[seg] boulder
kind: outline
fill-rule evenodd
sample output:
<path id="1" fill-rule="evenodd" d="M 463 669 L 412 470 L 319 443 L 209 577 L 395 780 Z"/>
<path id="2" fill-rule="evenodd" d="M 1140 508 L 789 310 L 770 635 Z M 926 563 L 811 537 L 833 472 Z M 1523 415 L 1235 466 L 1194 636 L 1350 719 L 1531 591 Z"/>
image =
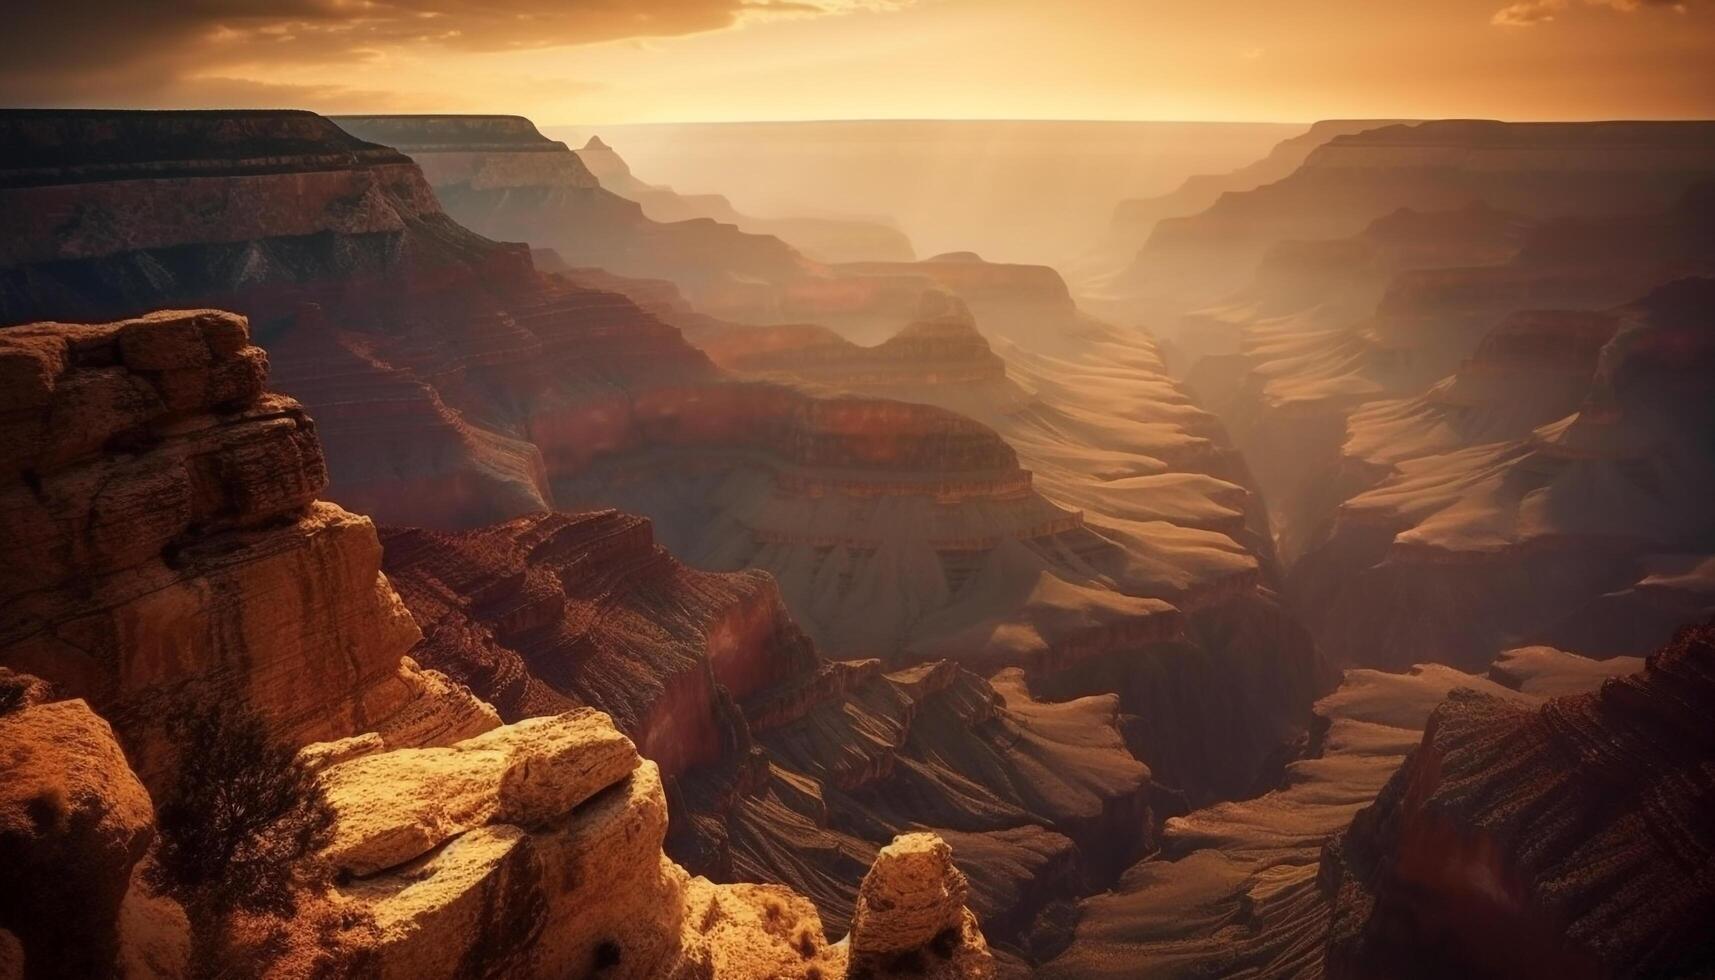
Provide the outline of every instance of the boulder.
<path id="1" fill-rule="evenodd" d="M 33 705 L 0 717 L 0 868 L 4 868 L 7 886 L 0 890 L 0 928 L 12 934 L 31 976 L 96 976 L 112 973 L 119 944 L 119 914 L 134 868 L 155 835 L 151 798 L 129 766 L 110 726 L 81 699 Z M 5 953 L 0 942 L 0 964 L 13 955 Z"/>

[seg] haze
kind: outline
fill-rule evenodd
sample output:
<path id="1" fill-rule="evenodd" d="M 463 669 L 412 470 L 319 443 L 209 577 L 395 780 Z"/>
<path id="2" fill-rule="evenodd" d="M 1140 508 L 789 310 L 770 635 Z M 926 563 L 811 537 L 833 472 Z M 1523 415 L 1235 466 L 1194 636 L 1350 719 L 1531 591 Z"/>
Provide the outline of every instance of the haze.
<path id="1" fill-rule="evenodd" d="M 0 47 L 0 83 L 12 104 L 183 107 L 296 105 L 326 112 L 448 111 L 520 113 L 541 123 L 893 118 L 1117 119 L 1299 121 L 1331 117 L 1684 118 L 1715 111 L 1710 52 L 1715 46 L 1715 21 L 1705 0 L 1418 0 L 1390 4 L 1345 0 L 1284 4 L 1258 0 L 1221 4 L 1080 0 L 1049 4 L 1024 0 L 608 0 L 600 3 L 289 0 L 136 5 L 118 0 L 82 0 L 15 9 Z"/>

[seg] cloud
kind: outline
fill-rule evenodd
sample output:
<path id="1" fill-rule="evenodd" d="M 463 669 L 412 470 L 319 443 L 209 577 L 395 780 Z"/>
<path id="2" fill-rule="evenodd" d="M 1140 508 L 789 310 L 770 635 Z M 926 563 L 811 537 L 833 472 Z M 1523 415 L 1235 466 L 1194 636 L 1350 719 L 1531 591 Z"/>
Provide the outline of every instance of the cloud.
<path id="1" fill-rule="evenodd" d="M 67 0 L 20 4 L 0 34 L 0 86 L 13 104 L 57 105 L 103 103 L 152 104 L 202 80 L 231 82 L 268 75 L 271 69 L 362 64 L 400 52 L 496 52 L 557 47 L 634 38 L 662 38 L 724 29 L 756 16 L 820 16 L 900 6 L 910 0 L 442 0 L 183 0 L 163 4 L 133 0 Z M 230 84 L 209 85 L 210 98 L 223 91 L 239 94 Z M 273 86 L 283 93 L 294 86 Z"/>
<path id="2" fill-rule="evenodd" d="M 1572 0 L 1524 0 L 1499 9 L 1490 20 L 1494 25 L 1506 27 L 1528 27 L 1554 20 L 1572 6 Z M 1683 13 L 1694 0 L 1582 0 L 1585 6 L 1604 7 L 1615 11 L 1630 12 L 1645 8 L 1671 10 Z"/>

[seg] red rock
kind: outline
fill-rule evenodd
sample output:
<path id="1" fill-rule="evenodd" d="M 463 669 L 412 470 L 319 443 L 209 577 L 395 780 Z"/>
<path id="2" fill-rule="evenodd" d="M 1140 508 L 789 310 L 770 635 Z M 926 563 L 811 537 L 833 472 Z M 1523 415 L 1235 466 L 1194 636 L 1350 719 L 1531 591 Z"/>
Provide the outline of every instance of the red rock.
<path id="1" fill-rule="evenodd" d="M 110 727 L 80 699 L 32 705 L 0 716 L 0 848 L 8 886 L 0 897 L 0 926 L 17 938 L 25 967 L 32 976 L 96 976 L 114 972 L 119 949 L 119 913 L 134 867 L 154 837 L 154 816 L 149 794 L 131 771 Z"/>
<path id="2" fill-rule="evenodd" d="M 1715 754 L 1706 717 L 1715 700 L 1715 628 L 1688 628 L 1648 660 L 1642 673 L 1607 682 L 1598 692 L 1556 699 L 1533 711 L 1472 692 L 1457 692 L 1433 714 L 1420 747 L 1323 859 L 1322 889 L 1334 906 L 1327 965 L 1330 977 L 1396 976 L 1402 963 L 1457 972 L 1520 976 L 1694 975 L 1711 967 L 1706 925 L 1715 914 L 1715 889 L 1697 869 L 1707 866 L 1715 808 L 1709 761 Z"/>
<path id="3" fill-rule="evenodd" d="M 420 635 L 380 571 L 380 547 L 370 522 L 317 499 L 328 480 L 315 430 L 296 401 L 259 392 L 266 360 L 257 348 L 237 343 L 248 335 L 244 318 L 212 311 L 185 311 L 96 326 L 25 325 L 0 332 L 0 350 L 21 354 L 38 368 L 33 393 L 5 416 L 9 431 L 27 434 L 0 444 L 0 464 L 10 479 L 0 497 L 0 661 L 51 681 L 61 696 L 85 698 L 115 724 L 146 778 L 159 778 L 170 754 L 157 728 L 171 702 L 187 695 L 239 699 L 256 707 L 281 735 L 300 743 L 376 729 L 421 710 L 426 688 L 400 672 L 401 658 Z M 217 381 L 229 367 L 257 383 L 230 389 Z M 163 387 L 183 382 L 184 396 L 162 398 Z M 465 695 L 445 691 L 448 706 Z"/>

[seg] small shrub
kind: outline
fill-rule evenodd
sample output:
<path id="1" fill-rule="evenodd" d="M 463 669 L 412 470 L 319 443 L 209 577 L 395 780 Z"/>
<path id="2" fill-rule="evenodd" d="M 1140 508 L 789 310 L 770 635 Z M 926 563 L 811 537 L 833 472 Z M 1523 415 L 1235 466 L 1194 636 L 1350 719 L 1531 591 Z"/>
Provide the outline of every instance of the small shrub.
<path id="1" fill-rule="evenodd" d="M 159 839 L 153 883 L 206 914 L 238 911 L 286 916 L 294 912 L 293 884 L 305 858 L 326 844 L 331 836 L 334 816 L 314 776 L 296 763 L 293 750 L 273 739 L 254 710 L 224 704 L 189 707 L 172 714 L 166 724 L 179 755 L 177 776 L 157 812 Z"/>

